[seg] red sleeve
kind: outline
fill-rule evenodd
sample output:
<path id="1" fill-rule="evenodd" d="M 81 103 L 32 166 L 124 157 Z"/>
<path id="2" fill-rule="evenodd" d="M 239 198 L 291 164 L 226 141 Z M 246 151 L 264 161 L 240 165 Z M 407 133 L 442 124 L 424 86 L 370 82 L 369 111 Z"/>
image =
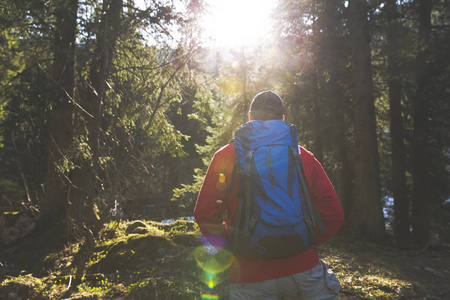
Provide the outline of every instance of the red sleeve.
<path id="1" fill-rule="evenodd" d="M 219 184 L 219 175 L 224 173 L 227 183 L 231 175 L 234 162 L 233 156 L 227 155 L 227 151 L 223 151 L 223 148 L 216 152 L 209 166 L 200 191 L 198 195 L 197 202 L 194 211 L 194 217 L 202 233 L 212 245 L 219 249 L 224 247 L 228 240 L 229 232 L 226 227 L 224 220 L 224 215 L 227 209 L 228 199 L 227 184 Z"/>
<path id="2" fill-rule="evenodd" d="M 344 213 L 340 202 L 333 186 L 319 161 L 309 152 L 303 148 L 301 148 L 301 155 L 306 178 L 309 188 L 309 192 L 311 199 L 321 218 L 328 232 L 325 236 L 317 225 L 316 230 L 316 246 L 320 245 L 330 238 L 331 236 L 335 235 L 344 222 Z"/>

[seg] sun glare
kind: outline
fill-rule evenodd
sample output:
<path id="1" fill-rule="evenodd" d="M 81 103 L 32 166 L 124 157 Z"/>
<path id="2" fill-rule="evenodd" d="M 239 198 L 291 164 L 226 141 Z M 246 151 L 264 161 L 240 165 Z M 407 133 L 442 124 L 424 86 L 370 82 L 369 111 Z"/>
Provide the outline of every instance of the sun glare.
<path id="1" fill-rule="evenodd" d="M 269 33 L 271 26 L 271 14 L 276 4 L 276 1 L 264 0 L 206 0 L 209 12 L 204 18 L 205 38 L 216 47 L 223 47 L 232 48 L 248 46 L 252 46 L 256 44 Z"/>

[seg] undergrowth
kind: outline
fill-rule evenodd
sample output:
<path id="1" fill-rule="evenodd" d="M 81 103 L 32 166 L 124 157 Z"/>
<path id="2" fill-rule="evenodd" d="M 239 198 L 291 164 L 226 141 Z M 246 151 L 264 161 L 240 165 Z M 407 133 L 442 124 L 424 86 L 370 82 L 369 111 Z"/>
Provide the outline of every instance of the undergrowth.
<path id="1" fill-rule="evenodd" d="M 225 252 L 218 252 L 210 247 L 206 247 L 195 222 L 179 220 L 170 224 L 163 224 L 149 221 L 111 222 L 104 227 L 96 241 L 95 251 L 86 268 L 86 274 L 81 283 L 75 284 L 74 279 L 75 269 L 72 264 L 77 262 L 78 244 L 71 244 L 57 252 L 47 254 L 43 261 L 43 269 L 37 271 L 9 254 L 7 261 L 1 261 L 1 269 L 0 299 L 172 299 L 228 299 L 227 275 L 227 268 L 233 256 Z M 327 262 L 340 279 L 341 285 L 340 299 L 450 299 L 450 250 L 445 246 L 438 251 L 429 248 L 425 250 L 403 250 L 390 246 L 382 246 L 339 238 L 335 238 L 319 248 L 320 257 Z M 0 249 L 5 253 L 11 253 L 11 248 Z"/>

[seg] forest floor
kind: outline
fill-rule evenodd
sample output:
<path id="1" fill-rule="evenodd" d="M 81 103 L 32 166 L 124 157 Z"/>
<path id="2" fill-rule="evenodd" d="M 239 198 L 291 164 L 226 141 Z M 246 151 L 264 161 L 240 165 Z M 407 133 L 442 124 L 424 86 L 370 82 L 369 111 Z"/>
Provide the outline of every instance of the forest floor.
<path id="1" fill-rule="evenodd" d="M 131 222 L 112 222 L 103 229 L 101 236 L 97 241 L 94 255 L 87 265 L 86 275 L 80 284 L 76 284 L 73 277 L 75 273 L 74 263 L 78 260 L 79 244 L 69 245 L 57 252 L 47 253 L 40 247 L 30 247 L 23 249 L 16 245 L 0 246 L 0 299 L 152 299 L 228 299 L 227 270 L 231 257 L 227 252 L 216 253 L 209 247 L 204 247 L 197 227 L 193 221 L 179 221 L 169 224 L 141 221 Z M 416 250 L 405 250 L 390 246 L 381 246 L 338 238 L 334 238 L 319 249 L 320 255 L 330 266 L 339 277 L 342 285 L 339 299 L 450 299 L 450 248 L 445 246 Z"/>

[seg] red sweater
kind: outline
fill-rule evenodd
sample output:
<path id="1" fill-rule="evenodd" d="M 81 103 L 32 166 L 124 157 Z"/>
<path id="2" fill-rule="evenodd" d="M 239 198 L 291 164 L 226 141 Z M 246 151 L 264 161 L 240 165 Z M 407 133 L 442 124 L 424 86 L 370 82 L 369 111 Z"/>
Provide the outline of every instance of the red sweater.
<path id="1" fill-rule="evenodd" d="M 208 169 L 201 189 L 199 193 L 194 213 L 195 218 L 202 233 L 212 245 L 219 249 L 225 247 L 231 235 L 229 217 L 233 220 L 233 225 L 236 218 L 239 200 L 237 194 L 239 187 L 239 175 L 235 180 L 232 193 L 228 195 L 228 188 L 223 188 L 218 181 L 220 172 L 224 174 L 229 186 L 233 167 L 237 158 L 234 149 L 234 142 L 223 147 L 215 153 Z M 321 165 L 310 152 L 300 146 L 300 153 L 307 182 L 309 186 L 309 194 L 328 232 L 327 236 L 322 234 L 317 225 L 316 229 L 316 246 L 320 245 L 336 233 L 344 221 L 344 215 L 340 202 L 332 185 Z M 287 276 L 306 271 L 317 265 L 319 258 L 315 249 L 310 249 L 289 258 L 276 260 L 264 260 L 236 255 L 231 264 L 229 282 L 254 282 Z M 227 212 L 227 222 L 224 222 L 222 215 Z"/>

